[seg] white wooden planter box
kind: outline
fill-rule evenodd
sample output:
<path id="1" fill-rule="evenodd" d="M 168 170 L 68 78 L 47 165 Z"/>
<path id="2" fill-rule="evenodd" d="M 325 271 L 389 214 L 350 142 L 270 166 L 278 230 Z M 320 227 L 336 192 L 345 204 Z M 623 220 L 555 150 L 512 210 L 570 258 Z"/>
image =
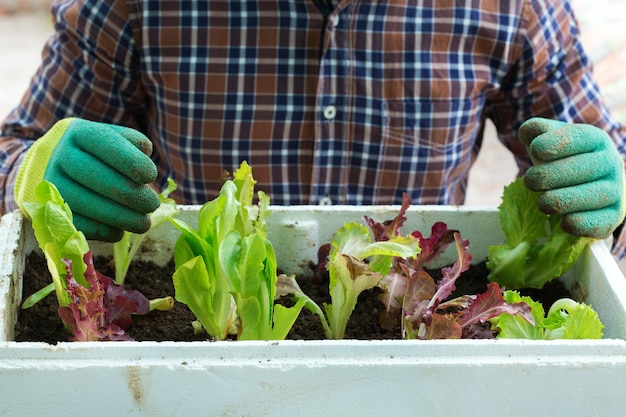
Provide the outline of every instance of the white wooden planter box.
<path id="1" fill-rule="evenodd" d="M 568 341 L 473 340 L 449 341 L 358 341 L 160 342 L 107 342 L 46 344 L 13 342 L 13 327 L 17 317 L 25 256 L 37 247 L 29 222 L 24 222 L 19 211 L 3 216 L 0 228 L 0 416 L 253 416 L 562 416 L 625 416 L 626 408 L 626 282 L 603 242 L 598 242 L 587 250 L 563 281 L 582 301 L 592 304 L 606 327 L 604 340 Z M 310 260 L 316 260 L 318 245 L 328 242 L 336 229 L 346 221 L 360 221 L 364 213 L 381 221 L 394 217 L 398 207 L 271 207 L 270 232 L 282 270 L 295 273 L 305 269 Z M 471 241 L 470 249 L 476 262 L 486 257 L 486 247 L 502 240 L 495 207 L 412 207 L 404 231 L 418 229 L 428 234 L 433 223 L 441 219 Z M 172 256 L 172 244 L 179 234 L 168 224 L 151 233 L 140 256 L 145 259 L 166 262 Z M 179 217 L 193 225 L 198 207 L 184 206 Z M 93 243 L 94 252 L 105 255 L 109 245 Z"/>

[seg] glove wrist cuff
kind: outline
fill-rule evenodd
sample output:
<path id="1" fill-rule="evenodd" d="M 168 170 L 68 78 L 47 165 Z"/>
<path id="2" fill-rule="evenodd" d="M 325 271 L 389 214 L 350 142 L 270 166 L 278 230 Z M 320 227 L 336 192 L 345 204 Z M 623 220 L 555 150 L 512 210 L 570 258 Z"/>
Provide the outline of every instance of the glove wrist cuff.
<path id="1" fill-rule="evenodd" d="M 15 182 L 15 193 L 14 198 L 19 208 L 25 213 L 23 206 L 24 202 L 35 202 L 35 190 L 38 185 L 43 179 L 50 158 L 55 147 L 74 118 L 67 118 L 59 121 L 45 134 L 34 143 L 27 152 L 17 174 Z"/>

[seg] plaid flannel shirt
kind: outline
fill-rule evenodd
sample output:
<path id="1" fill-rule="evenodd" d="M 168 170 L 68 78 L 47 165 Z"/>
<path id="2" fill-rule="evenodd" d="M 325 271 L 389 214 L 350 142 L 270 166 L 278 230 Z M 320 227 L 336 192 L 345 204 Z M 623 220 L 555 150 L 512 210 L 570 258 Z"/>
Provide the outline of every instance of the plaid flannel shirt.
<path id="1" fill-rule="evenodd" d="M 480 148 L 484 122 L 488 118 L 494 122 L 500 139 L 516 158 L 522 174 L 530 162 L 515 133 L 523 120 L 536 116 L 593 124 L 609 132 L 622 154 L 626 156 L 626 131 L 610 116 L 591 75 L 591 66 L 584 52 L 569 1 L 533 0 L 488 0 L 480 2 L 449 0 L 341 0 L 333 5 L 332 0 L 123 0 L 62 0 L 52 6 L 56 31 L 45 47 L 43 61 L 20 105 L 4 120 L 0 142 L 0 191 L 5 211 L 13 209 L 12 190 L 15 172 L 27 147 L 61 118 L 71 116 L 129 126 L 145 132 L 154 143 L 153 158 L 159 169 L 158 187 L 170 177 L 179 185 L 174 197 L 181 203 L 201 204 L 218 195 L 223 170 L 232 171 L 245 159 L 253 168 L 258 188 L 271 195 L 273 204 L 399 204 L 405 191 L 415 204 L 463 204 L 468 174 Z"/>

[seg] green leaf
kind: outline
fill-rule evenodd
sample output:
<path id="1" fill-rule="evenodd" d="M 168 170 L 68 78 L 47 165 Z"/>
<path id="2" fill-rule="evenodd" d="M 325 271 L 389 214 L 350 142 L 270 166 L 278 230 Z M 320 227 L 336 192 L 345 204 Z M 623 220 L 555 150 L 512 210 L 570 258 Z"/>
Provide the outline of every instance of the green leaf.
<path id="1" fill-rule="evenodd" d="M 190 253 L 194 256 L 201 256 L 207 266 L 209 266 L 214 270 L 214 263 L 212 257 L 213 249 L 211 245 L 207 242 L 194 230 L 184 222 L 174 218 L 169 219 L 181 232 L 179 240 L 184 239 L 189 250 L 185 250 L 183 253 L 188 254 Z M 175 262 L 177 266 L 186 262 L 190 258 L 183 258 L 180 253 L 175 252 Z"/>
<path id="2" fill-rule="evenodd" d="M 54 185 L 47 181 L 42 181 L 37 187 L 35 194 L 37 202 L 24 203 L 24 208 L 32 221 L 32 225 L 38 244 L 45 256 L 52 278 L 59 305 L 64 306 L 69 303 L 69 297 L 65 291 L 66 285 L 64 278 L 66 274 L 64 258 L 72 261 L 72 269 L 73 275 L 77 282 L 84 286 L 89 287 L 84 277 L 86 266 L 82 258 L 89 250 L 89 246 L 84 234 L 75 228 L 71 211 Z M 45 290 L 38 295 L 46 294 Z"/>
<path id="3" fill-rule="evenodd" d="M 530 191 L 524 186 L 523 179 L 519 178 L 504 187 L 502 198 L 502 202 L 498 208 L 499 218 L 501 227 L 506 237 L 507 243 L 511 246 L 516 246 L 523 241 L 533 242 L 537 239 L 545 235 L 545 224 L 549 217 L 541 212 L 537 209 L 537 202 L 539 194 Z"/>
<path id="4" fill-rule="evenodd" d="M 269 339 L 272 340 L 284 340 L 295 323 L 307 301 L 303 298 L 298 298 L 295 305 L 288 307 L 278 304 L 274 305 L 273 318 L 274 316 L 274 324 Z"/>
<path id="5" fill-rule="evenodd" d="M 26 309 L 30 308 L 40 301 L 47 297 L 51 293 L 55 291 L 54 283 L 47 284 L 48 285 L 32 294 L 23 301 L 21 308 Z"/>
<path id="6" fill-rule="evenodd" d="M 217 221 L 224 210 L 224 207 L 226 203 L 226 197 L 220 195 L 215 199 L 202 205 L 198 214 L 198 235 L 207 240 L 211 244 L 213 244 L 214 236 L 218 236 L 219 232 L 215 229 L 218 225 Z"/>
<path id="7" fill-rule="evenodd" d="M 527 296 L 522 296 L 516 291 L 508 290 L 503 293 L 503 297 L 508 304 L 515 304 L 520 302 L 524 302 L 530 306 L 532 315 L 535 321 L 535 325 L 531 324 L 521 316 L 504 313 L 490 320 L 499 330 L 498 338 L 528 339 L 535 340 L 539 340 L 544 339 L 543 320 L 544 322 L 544 309 L 542 305 Z"/>
<path id="8" fill-rule="evenodd" d="M 238 316 L 240 317 L 240 322 L 241 326 L 239 340 L 259 340 L 264 339 L 264 328 L 270 328 L 272 327 L 262 322 L 263 317 L 262 308 L 259 301 L 255 296 L 243 297 L 239 294 L 237 294 L 236 298 Z"/>
<path id="9" fill-rule="evenodd" d="M 579 303 L 574 300 L 566 298 L 558 300 L 554 303 L 546 315 L 543 306 L 539 303 L 526 296 L 521 296 L 516 291 L 506 290 L 503 295 L 504 299 L 509 303 L 526 302 L 531 308 L 531 313 L 535 321 L 534 326 L 519 316 L 515 316 L 505 313 L 491 320 L 492 324 L 499 330 L 498 338 L 510 338 L 540 340 L 571 339 L 602 339 L 604 326 L 599 319 L 597 313 L 589 306 L 583 303 Z"/>
<path id="10" fill-rule="evenodd" d="M 243 279 L 240 291 L 244 297 L 258 295 L 262 304 L 270 313 L 273 302 L 273 298 L 268 300 L 260 297 L 263 295 L 268 296 L 270 283 L 268 279 L 265 279 L 265 261 L 267 256 L 265 243 L 262 238 L 255 234 L 243 238 L 241 271 Z"/>
<path id="11" fill-rule="evenodd" d="M 555 215 L 549 216 L 541 213 L 537 206 L 539 193 L 530 191 L 524 186 L 523 178 L 518 178 L 504 189 L 502 203 L 499 207 L 499 220 L 507 242 L 503 244 L 489 246 L 487 265 L 490 271 L 488 279 L 510 289 L 529 288 L 541 288 L 548 282 L 560 276 L 571 268 L 584 249 L 594 239 L 574 236 L 567 233 L 560 228 L 560 217 Z"/>
<path id="12" fill-rule="evenodd" d="M 274 271 L 274 277 L 266 275 L 272 272 L 272 268 L 267 268 L 267 247 L 272 248 L 270 244 L 256 234 L 249 235 L 242 238 L 238 231 L 233 230 L 226 236 L 221 245 L 219 254 L 220 264 L 231 285 L 231 291 L 237 305 L 237 312 L 240 318 L 240 339 L 264 339 L 270 337 L 273 322 L 272 318 L 274 305 L 275 284 L 276 280 Z M 273 257 L 273 249 L 269 252 Z"/>
<path id="13" fill-rule="evenodd" d="M 565 298 L 556 301 L 550 309 L 545 321 L 560 323 L 560 328 L 551 328 L 547 338 L 578 339 L 602 339 L 604 326 L 599 319 L 597 312 L 594 311 L 591 306 Z"/>
<path id="14" fill-rule="evenodd" d="M 209 335 L 219 340 L 223 340 L 227 336 L 229 312 L 222 311 L 215 315 L 214 308 L 217 304 L 212 296 L 214 292 L 202 256 L 196 256 L 184 264 L 177 268 L 173 275 L 173 279 L 176 300 L 187 305 L 198 319 Z"/>
<path id="15" fill-rule="evenodd" d="M 241 292 L 242 286 L 239 266 L 241 258 L 242 246 L 242 238 L 239 232 L 235 230 L 231 230 L 224 238 L 221 243 L 218 250 L 218 262 L 224 276 L 227 280 L 230 291 Z"/>
<path id="16" fill-rule="evenodd" d="M 327 320 L 321 307 L 312 299 L 302 291 L 293 275 L 290 276 L 282 274 L 277 277 L 276 292 L 276 297 L 291 295 L 293 299 L 295 299 L 297 304 L 303 301 L 303 307 L 319 317 L 327 338 L 331 338 L 332 332 Z M 275 312 L 277 306 L 275 306 Z"/>

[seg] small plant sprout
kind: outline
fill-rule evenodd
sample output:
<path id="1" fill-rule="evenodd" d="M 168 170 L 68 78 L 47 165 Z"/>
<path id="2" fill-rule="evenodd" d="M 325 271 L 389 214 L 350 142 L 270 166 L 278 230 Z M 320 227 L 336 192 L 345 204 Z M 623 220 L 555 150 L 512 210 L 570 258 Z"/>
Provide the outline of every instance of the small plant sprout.
<path id="1" fill-rule="evenodd" d="M 113 244 L 113 260 L 115 272 L 115 280 L 117 284 L 123 284 L 130 265 L 147 233 L 140 234 L 124 231 L 123 236 L 121 240 Z M 150 230 L 152 230 L 167 222 L 172 217 L 178 213 L 176 201 L 168 197 L 177 187 L 175 183 L 172 179 L 168 179 L 168 185 L 159 195 L 160 204 L 158 208 L 150 214 L 151 223 Z"/>
<path id="2" fill-rule="evenodd" d="M 123 285 L 130 265 L 148 232 L 141 234 L 124 231 L 122 239 L 113 244 L 113 258 L 112 262 L 115 272 L 115 282 L 119 285 Z M 168 179 L 168 185 L 159 195 L 160 204 L 158 208 L 150 214 L 151 223 L 150 230 L 153 230 L 165 223 L 171 218 L 179 213 L 176 201 L 168 196 L 178 188 L 172 179 Z M 166 296 L 150 300 L 150 310 L 159 310 L 164 311 L 171 310 L 174 305 L 174 299 L 170 296 Z"/>

